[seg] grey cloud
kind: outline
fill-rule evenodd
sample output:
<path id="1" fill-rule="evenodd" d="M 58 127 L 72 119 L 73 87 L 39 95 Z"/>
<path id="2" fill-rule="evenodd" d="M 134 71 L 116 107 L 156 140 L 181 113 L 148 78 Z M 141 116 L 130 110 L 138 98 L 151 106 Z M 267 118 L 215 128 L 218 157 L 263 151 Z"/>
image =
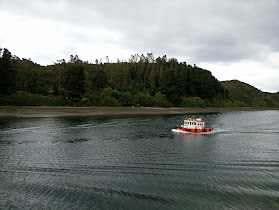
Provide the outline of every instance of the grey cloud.
<path id="1" fill-rule="evenodd" d="M 252 1 L 231 0 L 227 1 L 219 0 L 210 1 L 200 0 L 181 1 L 177 0 L 171 1 L 166 0 L 160 1 L 159 0 L 151 1 L 144 0 L 140 1 L 130 1 L 126 0 L 118 1 L 105 1 L 97 0 L 93 1 L 85 0 L 81 1 L 67 0 L 33 1 L 29 0 L 21 1 L 22 0 L 15 1 L 1 0 L 1 6 L 8 10 L 12 11 L 16 14 L 36 19 L 48 19 L 59 22 L 88 29 L 106 28 L 122 36 L 119 40 L 111 40 L 114 44 L 127 49 L 136 53 L 141 53 L 149 50 L 155 54 L 160 54 L 164 52 L 170 56 L 186 56 L 195 62 L 236 61 L 247 59 L 259 59 L 262 55 L 262 50 L 268 50 L 271 52 L 279 52 L 279 42 L 277 36 L 279 33 L 279 2 L 275 0 L 265 1 L 256 0 Z M 97 42 L 85 33 L 84 35 L 73 37 L 80 42 Z"/>
<path id="2" fill-rule="evenodd" d="M 141 1 L 141 4 L 127 6 L 121 5 L 120 12 L 115 9 L 109 9 L 105 10 L 105 18 L 104 23 L 115 30 L 123 34 L 123 38 L 122 45 L 134 51 L 143 51 L 147 49 L 153 49 L 155 54 L 159 54 L 158 52 L 165 51 L 174 56 L 181 55 L 186 55 L 197 62 L 216 61 L 234 61 L 246 59 L 259 59 L 262 55 L 262 51 L 268 49 L 275 52 L 279 51 L 277 35 L 279 29 L 278 25 L 279 13 L 278 14 L 279 4 L 275 1 L 269 1 L 269 3 L 261 1 L 210 1 L 211 3 L 204 1 L 188 1 L 185 3 L 181 1 L 170 2 L 162 0 L 160 6 L 156 7 L 156 4 L 148 5 L 147 1 Z M 134 13 L 124 12 L 131 9 Z M 137 11 L 132 10 L 135 7 L 139 8 Z"/>

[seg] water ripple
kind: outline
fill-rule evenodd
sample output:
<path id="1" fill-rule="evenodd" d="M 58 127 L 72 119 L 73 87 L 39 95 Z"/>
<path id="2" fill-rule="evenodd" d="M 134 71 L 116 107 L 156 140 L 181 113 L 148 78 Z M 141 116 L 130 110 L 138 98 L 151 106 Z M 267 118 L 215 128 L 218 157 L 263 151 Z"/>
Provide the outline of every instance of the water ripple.
<path id="1" fill-rule="evenodd" d="M 279 117 L 278 111 L 270 112 L 246 112 L 206 115 L 202 116 L 208 124 L 214 126 L 214 132 L 209 135 L 186 135 L 174 134 L 170 130 L 184 119 L 183 115 L 152 116 L 98 117 L 56 118 L 0 120 L 0 209 L 209 209 L 279 209 L 279 166 L 278 121 Z M 274 121 L 263 121 L 259 119 L 274 119 Z"/>

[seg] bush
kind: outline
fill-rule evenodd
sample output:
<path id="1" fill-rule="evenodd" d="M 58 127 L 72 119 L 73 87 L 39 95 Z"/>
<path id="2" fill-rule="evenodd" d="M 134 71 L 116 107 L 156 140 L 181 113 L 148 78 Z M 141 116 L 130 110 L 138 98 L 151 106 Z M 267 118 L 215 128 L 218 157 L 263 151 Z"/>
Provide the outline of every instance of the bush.
<path id="1" fill-rule="evenodd" d="M 123 92 L 119 94 L 121 95 L 120 96 L 119 100 L 121 104 L 122 103 L 123 106 L 132 106 L 136 103 L 134 103 L 134 98 L 131 92 Z"/>
<path id="2" fill-rule="evenodd" d="M 89 96 L 90 100 L 92 106 L 101 106 L 102 104 L 102 99 L 101 94 L 96 92 L 97 93 L 94 93 Z"/>
<path id="3" fill-rule="evenodd" d="M 149 93 L 146 93 L 140 92 L 136 94 L 135 97 L 135 102 L 136 106 L 150 106 L 152 98 Z"/>
<path id="4" fill-rule="evenodd" d="M 7 101 L 8 104 L 6 105 L 26 106 L 41 106 L 43 103 L 43 96 L 38 94 L 32 94 L 28 92 L 24 91 L 18 91 L 18 92 L 7 97 L 8 100 Z"/>
<path id="5" fill-rule="evenodd" d="M 217 96 L 212 99 L 212 101 L 211 106 L 214 107 L 237 107 L 241 105 L 237 104 L 232 101 L 228 99 L 225 99 L 220 95 Z"/>
<path id="6" fill-rule="evenodd" d="M 52 95 L 47 95 L 49 96 L 44 96 L 43 99 L 44 99 L 43 101 L 43 105 L 52 106 L 64 106 L 68 104 L 66 98 L 62 96 L 60 96 L 56 97 Z"/>
<path id="7" fill-rule="evenodd" d="M 104 106 L 113 107 L 121 106 L 121 105 L 116 98 L 111 97 L 109 96 L 105 96 L 102 101 L 102 105 Z"/>
<path id="8" fill-rule="evenodd" d="M 198 97 L 182 97 L 181 103 L 181 107 L 206 107 L 206 102 L 202 99 Z"/>
<path id="9" fill-rule="evenodd" d="M 44 105 L 49 106 L 64 106 L 70 103 L 64 98 L 66 97 L 60 96 L 56 97 L 52 95 L 44 96 L 38 94 L 34 94 L 24 91 L 19 91 L 16 93 L 12 94 L 8 96 L 2 97 L 0 99 L 0 105 L 4 105 L 23 106 L 40 106 Z"/>
<path id="10" fill-rule="evenodd" d="M 153 98 L 152 101 L 152 106 L 165 107 L 169 107 L 171 106 L 170 102 L 168 102 L 165 96 L 165 95 L 160 92 L 157 92 Z"/>
<path id="11" fill-rule="evenodd" d="M 112 97 L 118 99 L 119 99 L 120 95 L 120 94 L 118 90 L 114 90 L 110 87 L 106 88 L 105 88 L 102 93 L 103 96 L 107 96 Z"/>

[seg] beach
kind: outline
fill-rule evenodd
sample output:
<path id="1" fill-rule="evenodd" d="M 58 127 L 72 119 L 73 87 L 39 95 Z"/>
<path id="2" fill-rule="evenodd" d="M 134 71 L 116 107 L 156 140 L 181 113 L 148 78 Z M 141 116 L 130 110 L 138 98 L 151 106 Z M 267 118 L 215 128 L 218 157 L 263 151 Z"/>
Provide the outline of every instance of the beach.
<path id="1" fill-rule="evenodd" d="M 231 112 L 250 111 L 273 110 L 275 108 L 174 108 L 146 107 L 46 107 L 26 106 L 22 107 L 6 106 L 0 106 L 0 117 L 15 117 L 19 118 L 46 117 L 57 117 L 80 116 L 86 116 L 119 115 L 139 115 L 146 114 L 144 115 L 157 114 L 190 114 L 222 112 Z"/>

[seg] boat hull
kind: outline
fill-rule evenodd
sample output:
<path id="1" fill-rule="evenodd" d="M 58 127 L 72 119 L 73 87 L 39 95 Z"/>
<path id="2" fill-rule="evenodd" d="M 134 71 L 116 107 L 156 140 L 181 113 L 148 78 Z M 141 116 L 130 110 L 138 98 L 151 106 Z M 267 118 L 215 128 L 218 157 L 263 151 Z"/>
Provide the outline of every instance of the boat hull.
<path id="1" fill-rule="evenodd" d="M 175 132 L 192 133 L 204 133 L 213 131 L 213 128 L 197 129 L 181 128 L 176 128 L 174 129 L 171 130 Z"/>

